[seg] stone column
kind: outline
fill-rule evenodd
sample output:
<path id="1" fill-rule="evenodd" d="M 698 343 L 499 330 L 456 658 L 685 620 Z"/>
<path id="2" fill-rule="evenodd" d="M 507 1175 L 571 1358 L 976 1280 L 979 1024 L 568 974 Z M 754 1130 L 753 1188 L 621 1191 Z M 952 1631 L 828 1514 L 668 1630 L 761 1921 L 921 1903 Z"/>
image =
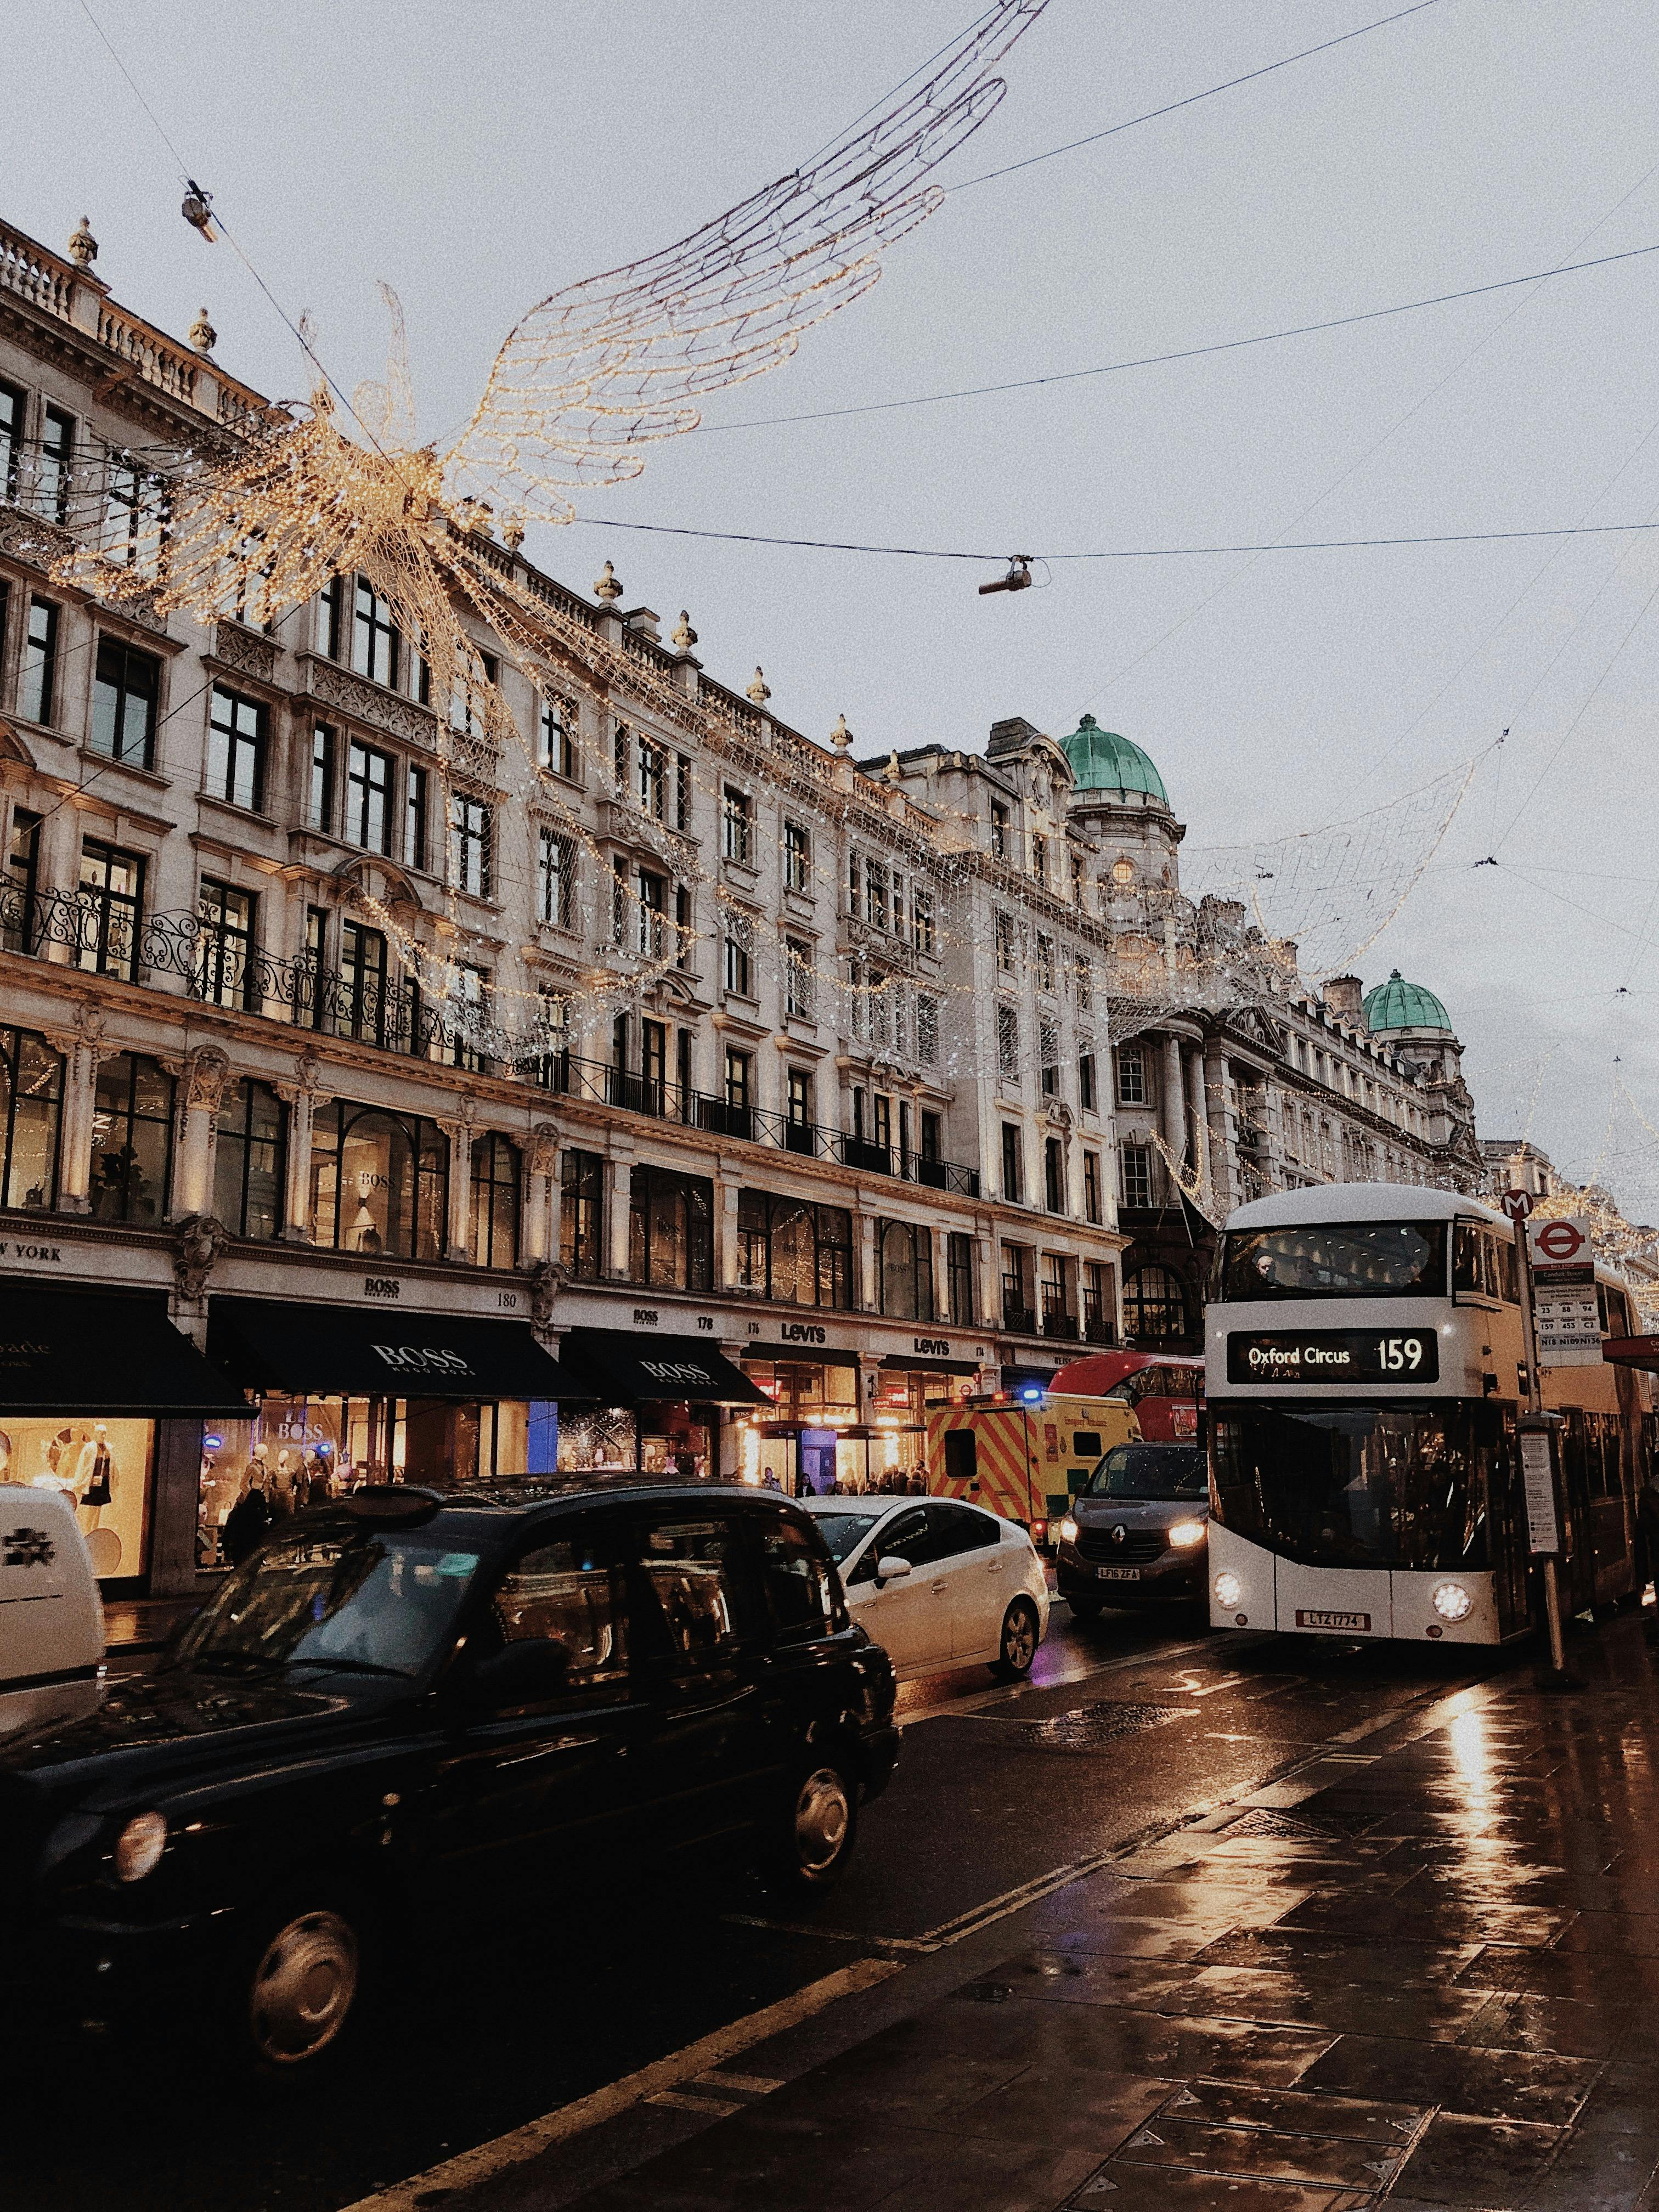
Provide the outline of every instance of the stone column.
<path id="1" fill-rule="evenodd" d="M 527 1268 L 558 1257 L 559 1158 L 557 1133 L 552 1124 L 542 1123 L 533 1128 L 522 1152 L 524 1182 L 520 1254 L 521 1264 Z"/>
<path id="2" fill-rule="evenodd" d="M 312 1160 L 313 1121 L 316 1108 L 326 1102 L 319 1087 L 319 1065 L 308 1058 L 299 1060 L 295 1083 L 276 1085 L 277 1094 L 288 1106 L 288 1115 L 283 1240 L 292 1243 L 310 1243 L 313 1236 L 312 1199 Z"/>
<path id="3" fill-rule="evenodd" d="M 994 1331 L 1001 1328 L 1000 1280 L 995 1238 L 989 1228 L 980 1224 L 975 1233 L 976 1291 L 981 1328 Z"/>
<path id="4" fill-rule="evenodd" d="M 471 1257 L 471 1170 L 473 1127 L 469 1119 L 441 1119 L 437 1124 L 448 1140 L 449 1155 L 447 1191 L 446 1258 L 453 1263 L 465 1263 Z"/>
<path id="5" fill-rule="evenodd" d="M 72 1031 L 48 1033 L 47 1042 L 64 1056 L 64 1085 L 60 1117 L 58 1211 L 84 1215 L 90 1211 L 90 1189 L 97 1072 L 101 1058 L 112 1056 L 102 1038 L 101 1022 L 95 1017 L 83 1017 Z"/>
<path id="6" fill-rule="evenodd" d="M 1181 1040 L 1172 1033 L 1163 1040 L 1164 1135 L 1166 1145 L 1178 1168 L 1186 1167 L 1188 1137 L 1186 1106 Z"/>
<path id="7" fill-rule="evenodd" d="M 877 1310 L 878 1295 L 875 1216 L 860 1206 L 855 1216 L 854 1229 L 857 1240 L 856 1258 L 858 1278 L 856 1286 L 856 1303 L 860 1310 L 871 1313 Z"/>
<path id="8" fill-rule="evenodd" d="M 624 1280 L 628 1279 L 631 1183 L 632 1144 L 624 1153 L 607 1152 L 603 1164 L 603 1199 L 605 1274 L 611 1280 Z"/>
<path id="9" fill-rule="evenodd" d="M 738 1209 L 741 1184 L 738 1176 L 728 1179 L 723 1171 L 714 1182 L 714 1280 L 720 1290 L 731 1291 L 738 1285 L 739 1271 Z"/>
<path id="10" fill-rule="evenodd" d="M 1193 1138 L 1194 1165 L 1202 1191 L 1211 1183 L 1211 1163 L 1204 1057 L 1201 1048 L 1194 1048 L 1184 1055 L 1188 1080 L 1191 1083 L 1190 1123 Z"/>
<path id="11" fill-rule="evenodd" d="M 179 1135 L 170 1218 L 179 1220 L 210 1213 L 212 1210 L 214 1147 L 217 1117 L 230 1072 L 227 1054 L 215 1047 L 204 1047 L 193 1051 L 186 1060 L 179 1093 Z"/>
<path id="12" fill-rule="evenodd" d="M 931 1248 L 933 1302 L 933 1314 L 925 1318 L 948 1323 L 949 1310 L 948 1292 L 948 1227 L 933 1225 L 928 1229 Z"/>
<path id="13" fill-rule="evenodd" d="M 1212 1042 L 1205 1048 L 1203 1067 L 1212 1185 L 1218 1207 L 1224 1212 L 1234 1206 L 1237 1181 L 1232 1152 L 1227 1064 L 1220 1044 Z"/>

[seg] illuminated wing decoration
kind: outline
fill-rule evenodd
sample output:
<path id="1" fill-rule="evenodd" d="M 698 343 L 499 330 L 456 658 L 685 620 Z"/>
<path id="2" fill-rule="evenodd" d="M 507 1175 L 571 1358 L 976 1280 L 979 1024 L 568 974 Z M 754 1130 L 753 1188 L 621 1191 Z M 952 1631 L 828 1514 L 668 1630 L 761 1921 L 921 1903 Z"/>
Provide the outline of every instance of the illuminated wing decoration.
<path id="1" fill-rule="evenodd" d="M 990 71 L 1047 6 L 1048 0 L 997 0 L 918 88 L 862 129 L 856 124 L 821 155 L 673 245 L 646 258 L 568 287 L 531 308 L 502 345 L 475 416 L 442 461 L 446 496 L 480 498 L 497 510 L 556 523 L 571 519 L 568 489 L 628 481 L 644 468 L 643 446 L 696 428 L 701 398 L 774 368 L 793 356 L 803 331 L 858 298 L 879 277 L 882 252 L 937 209 L 944 196 L 928 176 L 994 111 L 1006 88 Z"/>

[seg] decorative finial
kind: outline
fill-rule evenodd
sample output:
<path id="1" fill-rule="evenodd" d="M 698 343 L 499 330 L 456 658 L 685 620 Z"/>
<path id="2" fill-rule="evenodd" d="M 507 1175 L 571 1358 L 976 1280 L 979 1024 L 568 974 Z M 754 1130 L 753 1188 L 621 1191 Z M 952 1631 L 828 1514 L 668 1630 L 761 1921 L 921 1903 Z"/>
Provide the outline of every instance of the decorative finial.
<path id="1" fill-rule="evenodd" d="M 845 757 L 853 744 L 853 734 L 847 726 L 844 714 L 838 717 L 837 722 L 830 735 L 830 742 L 839 754 Z"/>
<path id="2" fill-rule="evenodd" d="M 623 596 L 623 586 L 615 574 L 612 563 L 608 560 L 604 564 L 602 574 L 596 581 L 593 587 L 596 598 L 609 605 L 612 605 Z"/>
<path id="3" fill-rule="evenodd" d="M 678 625 L 672 634 L 672 642 L 681 653 L 689 653 L 698 641 L 698 634 L 690 624 L 688 611 L 681 609 Z"/>
<path id="4" fill-rule="evenodd" d="M 83 215 L 77 228 L 68 240 L 68 252 L 79 268 L 87 269 L 98 258 L 99 246 L 89 228 L 89 217 Z"/>
<path id="5" fill-rule="evenodd" d="M 209 319 L 207 309 L 204 305 L 199 309 L 198 317 L 188 332 L 188 342 L 194 349 L 204 355 L 210 354 L 216 343 L 217 333 Z"/>
<path id="6" fill-rule="evenodd" d="M 746 696 L 758 708 L 763 708 L 772 695 L 770 688 L 765 682 L 763 669 L 757 665 L 751 681 L 746 690 Z"/>
<path id="7" fill-rule="evenodd" d="M 516 554 L 524 541 L 525 531 L 521 520 L 515 516 L 511 518 L 504 524 L 502 531 L 502 541 L 508 550 Z"/>
<path id="8" fill-rule="evenodd" d="M 891 750 L 884 772 L 885 780 L 890 785 L 896 787 L 900 781 L 902 774 L 896 749 Z"/>

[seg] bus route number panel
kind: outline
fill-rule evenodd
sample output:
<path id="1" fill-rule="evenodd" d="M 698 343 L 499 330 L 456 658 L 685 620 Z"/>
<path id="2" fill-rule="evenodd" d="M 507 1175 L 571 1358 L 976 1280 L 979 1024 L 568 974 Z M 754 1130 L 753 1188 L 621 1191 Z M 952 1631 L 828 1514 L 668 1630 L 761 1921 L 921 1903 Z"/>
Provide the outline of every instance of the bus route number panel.
<path id="1" fill-rule="evenodd" d="M 1227 1340 L 1228 1379 L 1231 1383 L 1338 1387 L 1357 1383 L 1427 1383 L 1439 1380 L 1437 1332 L 1426 1326 L 1423 1328 L 1289 1331 L 1259 1334 L 1230 1334 Z"/>

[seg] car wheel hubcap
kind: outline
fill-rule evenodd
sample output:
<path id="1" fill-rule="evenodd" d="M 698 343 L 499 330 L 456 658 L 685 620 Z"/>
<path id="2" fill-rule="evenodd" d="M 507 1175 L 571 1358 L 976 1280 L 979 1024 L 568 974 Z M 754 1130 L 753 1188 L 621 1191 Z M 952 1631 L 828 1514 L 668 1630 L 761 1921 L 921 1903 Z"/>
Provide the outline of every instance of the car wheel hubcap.
<path id="1" fill-rule="evenodd" d="M 823 1872 L 833 1865 L 844 1848 L 850 1826 L 851 1810 L 845 1784 L 833 1769 L 822 1769 L 811 1775 L 803 1784 L 797 1801 L 794 1819 L 795 1836 L 799 1864 L 808 1873 Z"/>
<path id="2" fill-rule="evenodd" d="M 261 2056 L 274 2063 L 290 2064 L 313 2057 L 340 2033 L 355 2000 L 359 1974 L 358 1945 L 350 1926 L 335 1913 L 318 1911 L 295 1917 L 274 1936 L 259 1960 L 252 1978 L 249 2015 L 254 2042 Z"/>
<path id="3" fill-rule="evenodd" d="M 1003 1641 L 1004 1658 L 1010 1666 L 1024 1671 L 1033 1662 L 1036 1643 L 1035 1626 L 1030 1615 L 1022 1609 L 1010 1613 L 1005 1624 Z"/>

